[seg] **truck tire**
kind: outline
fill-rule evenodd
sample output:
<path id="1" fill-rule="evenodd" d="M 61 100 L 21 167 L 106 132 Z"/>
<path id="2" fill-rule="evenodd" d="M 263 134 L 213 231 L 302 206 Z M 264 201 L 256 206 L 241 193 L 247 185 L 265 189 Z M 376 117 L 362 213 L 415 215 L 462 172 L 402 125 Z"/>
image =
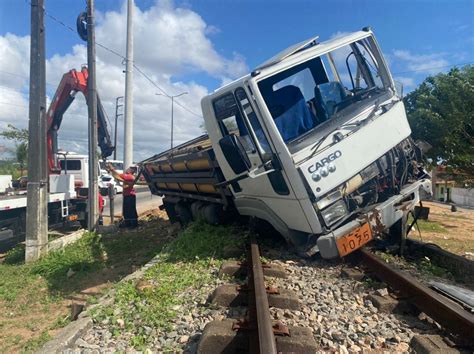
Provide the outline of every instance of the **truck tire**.
<path id="1" fill-rule="evenodd" d="M 177 203 L 175 206 L 175 211 L 179 219 L 181 225 L 185 226 L 191 222 L 193 220 L 191 211 L 187 204 L 183 203 Z"/>
<path id="2" fill-rule="evenodd" d="M 203 216 L 206 222 L 212 225 L 219 225 L 223 223 L 223 212 L 222 205 L 214 204 L 209 204 L 205 206 L 204 207 L 202 211 L 203 212 Z"/>
<path id="3" fill-rule="evenodd" d="M 204 215 L 204 209 L 206 206 L 205 202 L 197 201 L 192 203 L 190 208 L 193 220 L 197 221 L 197 220 L 205 218 Z"/>

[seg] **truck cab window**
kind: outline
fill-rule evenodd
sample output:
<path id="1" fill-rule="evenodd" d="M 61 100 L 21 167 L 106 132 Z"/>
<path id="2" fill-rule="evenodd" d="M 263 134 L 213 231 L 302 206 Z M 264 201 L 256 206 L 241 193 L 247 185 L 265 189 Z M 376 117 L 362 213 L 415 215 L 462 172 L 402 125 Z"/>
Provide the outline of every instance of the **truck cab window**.
<path id="1" fill-rule="evenodd" d="M 255 137 L 258 142 L 261 151 L 262 161 L 268 161 L 271 157 L 271 152 L 269 143 L 265 135 L 261 125 L 257 118 L 256 114 L 251 105 L 247 95 L 243 88 L 239 88 L 235 91 L 235 95 L 239 103 L 241 114 L 245 115 L 255 135 Z"/>
<path id="2" fill-rule="evenodd" d="M 72 159 L 70 160 L 64 160 L 64 159 L 59 161 L 61 168 L 61 170 L 76 171 L 82 170 L 81 169 L 81 161 Z"/>
<path id="3" fill-rule="evenodd" d="M 213 103 L 215 115 L 222 134 L 224 136 L 233 134 L 238 137 L 242 145 L 245 149 L 247 153 L 256 153 L 256 148 L 248 132 L 248 130 L 244 122 L 241 114 L 239 110 L 234 96 L 231 92 L 216 99 Z"/>

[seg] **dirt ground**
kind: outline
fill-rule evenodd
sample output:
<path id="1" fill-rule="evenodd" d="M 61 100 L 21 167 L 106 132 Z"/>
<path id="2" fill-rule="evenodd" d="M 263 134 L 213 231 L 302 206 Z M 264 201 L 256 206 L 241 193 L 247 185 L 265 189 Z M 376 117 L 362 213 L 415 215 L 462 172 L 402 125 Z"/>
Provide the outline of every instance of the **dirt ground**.
<path id="1" fill-rule="evenodd" d="M 409 237 L 420 240 L 420 232 L 422 242 L 430 242 L 438 245 L 444 249 L 467 258 L 474 260 L 474 210 L 467 209 L 458 207 L 456 212 L 451 212 L 451 206 L 439 203 L 429 202 L 424 202 L 423 205 L 430 208 L 429 217 L 427 221 L 421 220 L 418 223 L 418 229 L 414 229 L 410 232 Z"/>

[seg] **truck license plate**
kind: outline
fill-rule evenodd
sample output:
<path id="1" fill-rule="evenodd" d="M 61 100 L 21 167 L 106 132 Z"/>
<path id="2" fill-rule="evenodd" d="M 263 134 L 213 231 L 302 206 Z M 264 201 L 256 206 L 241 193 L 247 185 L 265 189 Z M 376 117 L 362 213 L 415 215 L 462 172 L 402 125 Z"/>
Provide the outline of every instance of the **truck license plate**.
<path id="1" fill-rule="evenodd" d="M 350 253 L 359 248 L 368 242 L 372 239 L 372 232 L 369 223 L 366 223 L 361 226 L 356 228 L 347 234 L 337 239 L 336 242 L 339 253 L 341 257 L 345 256 Z"/>

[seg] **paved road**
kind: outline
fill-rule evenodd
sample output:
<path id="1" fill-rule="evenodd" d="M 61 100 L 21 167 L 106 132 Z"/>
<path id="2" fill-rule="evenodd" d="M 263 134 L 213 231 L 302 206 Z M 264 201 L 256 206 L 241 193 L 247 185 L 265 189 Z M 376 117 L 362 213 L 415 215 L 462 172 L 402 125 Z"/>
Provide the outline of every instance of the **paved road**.
<path id="1" fill-rule="evenodd" d="M 155 208 L 162 204 L 162 197 L 152 195 L 147 187 L 140 186 L 135 188 L 137 193 L 136 195 L 137 205 L 137 211 L 140 215 L 140 213 L 150 209 Z M 120 217 L 122 213 L 122 200 L 123 202 L 122 194 L 117 194 L 114 199 L 114 213 L 115 217 Z M 103 214 L 105 223 L 108 223 L 110 219 L 110 202 L 108 198 L 106 198 L 106 205 Z"/>

